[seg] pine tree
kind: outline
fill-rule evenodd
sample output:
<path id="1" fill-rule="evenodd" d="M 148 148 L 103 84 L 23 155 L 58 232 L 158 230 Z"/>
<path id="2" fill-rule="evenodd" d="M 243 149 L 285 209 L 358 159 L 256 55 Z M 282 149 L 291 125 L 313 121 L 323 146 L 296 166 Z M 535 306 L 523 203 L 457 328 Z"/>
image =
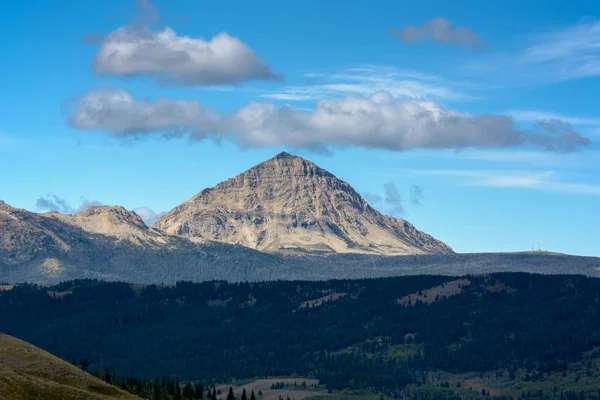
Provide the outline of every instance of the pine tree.
<path id="1" fill-rule="evenodd" d="M 195 389 L 194 398 L 197 399 L 203 399 L 204 397 L 203 388 L 201 384 L 197 384 L 195 385 Z M 210 393 L 209 392 L 208 397 L 210 397 Z M 209 390 L 210 392 L 210 389 Z"/>
<path id="2" fill-rule="evenodd" d="M 159 385 L 157 380 L 155 380 L 152 384 L 152 399 L 160 399 L 161 397 L 161 389 Z"/>
<path id="3" fill-rule="evenodd" d="M 182 394 L 183 398 L 187 399 L 191 399 L 193 398 L 195 393 L 193 388 L 191 382 L 187 382 L 183 389 Z"/>
<path id="4" fill-rule="evenodd" d="M 111 374 L 108 368 L 105 368 L 102 373 L 102 378 L 106 383 L 111 384 L 112 382 L 111 378 Z"/>
<path id="5" fill-rule="evenodd" d="M 244 388 L 242 393 L 241 400 L 248 400 L 247 398 L 246 389 Z"/>
<path id="6" fill-rule="evenodd" d="M 227 397 L 227 400 L 235 400 L 235 398 L 232 387 L 230 387 L 229 390 Z"/>
<path id="7" fill-rule="evenodd" d="M 178 379 L 176 381 L 174 387 L 174 391 L 173 400 L 182 400 L 181 390 Z"/>
<path id="8" fill-rule="evenodd" d="M 253 390 L 251 391 L 250 400 L 257 400 L 256 396 Z"/>

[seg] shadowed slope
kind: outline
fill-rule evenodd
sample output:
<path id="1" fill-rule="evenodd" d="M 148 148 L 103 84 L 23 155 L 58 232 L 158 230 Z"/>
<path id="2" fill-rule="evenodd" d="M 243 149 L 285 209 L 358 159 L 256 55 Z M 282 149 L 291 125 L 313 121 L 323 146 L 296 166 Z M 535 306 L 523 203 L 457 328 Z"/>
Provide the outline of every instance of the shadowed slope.
<path id="1" fill-rule="evenodd" d="M 30 344 L 10 336 L 0 333 L 0 398 L 15 400 L 46 399 L 50 400 L 63 399 L 67 400 L 72 399 L 137 399 L 139 398 L 106 383 L 88 374 L 76 367 Z"/>

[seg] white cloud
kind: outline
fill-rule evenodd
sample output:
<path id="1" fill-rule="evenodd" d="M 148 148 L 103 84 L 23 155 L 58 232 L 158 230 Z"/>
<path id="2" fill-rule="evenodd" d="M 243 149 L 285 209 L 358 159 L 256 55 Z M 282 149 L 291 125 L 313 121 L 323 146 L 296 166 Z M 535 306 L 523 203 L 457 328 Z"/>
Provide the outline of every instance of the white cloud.
<path id="1" fill-rule="evenodd" d="M 448 45 L 463 46 L 468 48 L 475 52 L 487 50 L 488 46 L 484 39 L 476 33 L 470 29 L 462 26 L 454 27 L 450 21 L 441 17 L 437 17 L 428 21 L 422 26 L 405 25 L 398 31 L 392 28 L 390 33 L 405 42 L 411 44 L 419 43 L 432 40 L 439 44 Z"/>
<path id="2" fill-rule="evenodd" d="M 473 115 L 448 109 L 435 102 L 418 100 L 396 99 L 384 91 L 369 97 L 349 97 L 317 101 L 314 111 L 298 110 L 288 106 L 278 107 L 268 102 L 253 102 L 238 109 L 233 115 L 227 116 L 206 108 L 196 101 L 184 101 L 135 99 L 128 91 L 105 88 L 91 91 L 77 99 L 70 120 L 71 125 L 82 130 L 102 130 L 119 137 L 159 134 L 174 137 L 186 135 L 193 139 L 229 137 L 244 147 L 288 146 L 311 149 L 322 149 L 332 146 L 352 146 L 387 149 L 397 151 L 419 148 L 500 148 L 527 145 L 550 151 L 570 152 L 589 145 L 589 140 L 573 131 L 568 124 L 559 122 L 539 124 L 536 130 L 518 130 L 509 117 L 490 114 Z"/>
<path id="3" fill-rule="evenodd" d="M 88 42 L 97 44 L 99 48 L 93 62 L 93 67 L 96 74 L 102 76 L 132 77 L 147 76 L 156 78 L 159 84 L 168 85 L 198 86 L 232 84 L 256 80 L 283 80 L 282 75 L 273 72 L 269 66 L 247 44 L 223 31 L 209 40 L 179 35 L 170 27 L 155 30 L 150 27 L 150 23 L 160 23 L 160 15 L 148 0 L 141 0 L 138 4 L 138 19 L 131 25 L 119 28 L 103 37 L 96 35 Z"/>
<path id="4" fill-rule="evenodd" d="M 204 107 L 196 101 L 181 100 L 177 101 L 162 98 L 154 101 L 142 99 L 135 99 L 128 91 L 106 87 L 92 90 L 75 100 L 76 108 L 70 119 L 70 124 L 82 130 L 100 129 L 109 132 L 115 136 L 132 136 L 158 132 L 168 136 L 179 136 L 183 134 L 191 133 L 196 137 L 201 137 L 206 134 L 219 131 L 222 124 L 222 118 L 220 114 Z"/>
<path id="5" fill-rule="evenodd" d="M 139 215 L 147 226 L 152 226 L 161 216 L 166 214 L 166 211 L 159 212 L 155 212 L 155 211 L 146 206 L 142 206 L 137 208 L 133 209 L 134 212 Z"/>

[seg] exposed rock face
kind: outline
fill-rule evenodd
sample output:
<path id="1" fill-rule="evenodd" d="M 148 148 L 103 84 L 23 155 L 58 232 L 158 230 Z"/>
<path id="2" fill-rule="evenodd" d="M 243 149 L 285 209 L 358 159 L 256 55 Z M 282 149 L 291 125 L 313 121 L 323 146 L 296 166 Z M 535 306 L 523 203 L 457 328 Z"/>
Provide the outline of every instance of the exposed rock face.
<path id="1" fill-rule="evenodd" d="M 147 227 L 136 214 L 121 207 L 93 207 L 74 215 L 66 215 L 55 212 L 37 213 L 13 207 L 0 200 L 0 283 L 16 282 L 56 283 L 70 279 L 95 279 L 161 283 L 182 280 L 248 280 L 254 269 L 258 272 L 265 268 L 275 268 L 280 262 L 276 256 L 259 252 L 245 247 L 213 242 L 209 243 L 166 234 L 162 231 Z"/>
<path id="2" fill-rule="evenodd" d="M 62 214 L 55 212 L 46 213 L 44 215 L 62 220 L 62 221 L 80 228 L 91 233 L 101 234 L 114 237 L 119 240 L 125 240 L 135 244 L 164 244 L 168 242 L 168 237 L 162 232 L 156 229 L 147 227 L 139 215 L 120 206 L 91 206 L 74 215 Z"/>
<path id="3" fill-rule="evenodd" d="M 52 247 L 66 251 L 69 250 L 69 244 L 57 235 L 52 224 L 45 224 L 41 215 L 29 212 L 25 210 L 12 207 L 0 200 L 0 250 L 6 252 L 13 252 L 23 257 L 26 257 L 36 249 L 42 247 Z"/>
<path id="4" fill-rule="evenodd" d="M 149 249 L 169 248 L 179 246 L 183 239 L 167 235 L 163 232 L 146 226 L 138 215 L 121 207 L 93 206 L 74 215 L 51 212 L 40 214 L 9 206 L 6 202 L 0 201 L 0 265 L 25 263 L 35 259 L 39 261 L 43 274 L 58 275 L 62 270 L 64 262 L 60 261 L 76 247 L 80 249 L 111 248 L 119 244 Z"/>
<path id="5" fill-rule="evenodd" d="M 282 153 L 256 166 L 243 173 L 212 188 L 206 189 L 160 218 L 154 227 L 171 234 L 192 238 L 201 238 L 237 244 L 268 252 L 317 252 L 362 253 L 389 255 L 439 253 L 452 253 L 450 247 L 417 229 L 407 221 L 383 215 L 368 205 L 364 199 L 347 183 L 309 161 L 286 153 Z"/>

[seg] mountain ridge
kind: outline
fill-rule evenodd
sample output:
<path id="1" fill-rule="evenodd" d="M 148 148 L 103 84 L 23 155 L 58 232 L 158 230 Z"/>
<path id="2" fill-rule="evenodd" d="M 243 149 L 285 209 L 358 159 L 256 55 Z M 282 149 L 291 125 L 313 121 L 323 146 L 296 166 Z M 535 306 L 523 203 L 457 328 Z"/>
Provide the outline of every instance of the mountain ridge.
<path id="1" fill-rule="evenodd" d="M 281 154 L 211 188 L 206 189 L 174 209 L 207 219 L 210 223 L 197 225 L 186 221 L 165 232 L 156 226 L 148 227 L 136 213 L 119 206 L 93 206 L 76 214 L 36 213 L 13 207 L 0 200 L 0 284 L 25 282 L 49 284 L 69 279 L 95 279 L 144 283 L 172 283 L 183 280 L 192 281 L 220 280 L 237 281 L 350 279 L 422 274 L 459 275 L 507 271 L 533 272 L 546 274 L 571 273 L 600 277 L 600 258 L 550 255 L 545 253 L 485 254 L 456 254 L 445 245 L 413 227 L 409 222 L 377 213 L 349 184 L 311 162 L 286 153 Z M 182 234 L 187 230 L 205 231 L 213 235 Z M 371 248 L 368 241 L 374 233 L 382 232 Z M 173 212 L 162 218 L 173 217 Z"/>
<path id="2" fill-rule="evenodd" d="M 544 253 L 432 254 L 389 256 L 349 253 L 329 254 L 325 257 L 319 254 L 288 255 L 262 252 L 242 246 L 218 242 L 193 242 L 183 237 L 167 235 L 168 244 L 140 243 L 113 236 L 87 231 L 50 213 L 39 214 L 0 203 L 0 283 L 11 284 L 25 282 L 40 284 L 52 284 L 71 279 L 95 279 L 154 284 L 172 284 L 179 281 L 192 281 L 197 282 L 214 280 L 241 281 L 354 279 L 396 276 L 432 274 L 455 276 L 505 271 L 531 272 L 545 274 L 579 274 L 600 277 L 600 258 L 550 254 Z"/>

